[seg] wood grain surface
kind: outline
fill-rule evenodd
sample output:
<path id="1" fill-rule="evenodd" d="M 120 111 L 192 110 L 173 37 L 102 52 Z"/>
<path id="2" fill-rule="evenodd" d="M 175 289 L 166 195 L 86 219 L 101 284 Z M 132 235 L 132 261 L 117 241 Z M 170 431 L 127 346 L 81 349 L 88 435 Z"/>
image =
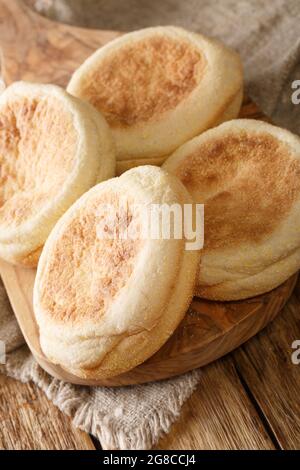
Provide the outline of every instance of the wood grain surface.
<path id="1" fill-rule="evenodd" d="M 196 391 L 184 406 L 179 421 L 173 425 L 172 431 L 160 441 L 158 449 L 186 449 L 190 450 L 201 449 L 217 450 L 248 449 L 276 449 L 250 399 L 241 383 L 233 361 L 229 356 L 204 368 L 202 379 Z"/>
<path id="2" fill-rule="evenodd" d="M 67 84 L 70 78 L 70 71 L 74 71 L 93 51 L 121 34 L 114 31 L 101 31 L 84 29 L 53 22 L 37 14 L 26 6 L 22 0 L 0 0 L 0 40 L 2 55 L 1 73 L 5 83 L 9 84 L 17 80 L 25 80 L 43 83 L 53 83 L 63 86 Z"/>
<path id="3" fill-rule="evenodd" d="M 42 449 L 47 450 L 94 450 L 95 447 L 89 435 L 72 426 L 69 418 L 61 413 L 46 397 L 37 387 L 32 384 L 22 384 L 6 377 L 0 376 L 0 407 L 1 413 L 0 440 L 0 449 L 28 450 L 33 449 L 38 450 Z"/>
<path id="4" fill-rule="evenodd" d="M 299 366 L 291 364 L 291 345 L 293 340 L 300 339 L 300 286 L 298 282 L 296 292 L 277 320 L 233 353 L 208 366 L 203 368 L 203 376 L 197 389 L 184 408 L 181 418 L 173 427 L 169 435 L 162 439 L 158 447 L 166 449 L 225 449 L 248 448 L 268 449 L 277 448 L 300 448 L 300 408 L 299 399 L 300 381 Z M 96 48 L 115 37 L 118 32 L 86 30 L 55 23 L 43 18 L 27 9 L 21 0 L 0 1 L 0 41 L 2 49 L 2 73 L 7 84 L 18 79 L 46 82 L 52 81 L 61 85 L 66 84 L 72 71 Z M 88 436 L 76 430 L 64 416 L 33 386 L 20 384 L 2 377 L 0 385 L 0 417 L 3 424 L 0 434 L 0 448 L 92 448 L 93 444 Z M 241 117 L 265 119 L 255 105 L 246 99 L 243 105 Z"/>
<path id="5" fill-rule="evenodd" d="M 281 316 L 265 330 L 251 341 L 245 344 L 233 354 L 236 367 L 244 382 L 245 387 L 251 395 L 253 401 L 264 417 L 266 425 L 281 449 L 300 449 L 300 365 L 293 364 L 291 356 L 294 351 L 291 346 L 295 340 L 300 340 L 300 305 L 299 300 L 294 294 L 284 309 Z"/>

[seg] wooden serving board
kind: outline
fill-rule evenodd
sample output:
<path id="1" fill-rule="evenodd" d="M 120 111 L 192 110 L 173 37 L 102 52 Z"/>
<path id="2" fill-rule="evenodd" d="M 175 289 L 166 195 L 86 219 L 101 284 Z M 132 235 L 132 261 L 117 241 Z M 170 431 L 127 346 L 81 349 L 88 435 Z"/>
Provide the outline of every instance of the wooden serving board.
<path id="1" fill-rule="evenodd" d="M 39 364 L 52 375 L 65 381 L 79 384 L 116 386 L 148 382 L 177 375 L 207 364 L 221 357 L 239 346 L 257 333 L 276 317 L 290 296 L 296 282 L 297 274 L 276 289 L 266 294 L 243 301 L 227 302 L 213 302 L 195 298 L 185 318 L 168 342 L 153 356 L 147 361 L 133 370 L 121 376 L 105 381 L 97 382 L 81 380 L 49 362 L 42 353 L 39 342 L 39 331 L 34 317 L 32 305 L 32 291 L 36 271 L 15 267 L 0 260 L 0 273 L 16 316 L 25 338 Z M 73 71 L 96 49 L 122 33 L 112 31 L 89 30 L 56 23 L 44 18 L 30 10 L 21 0 L 0 0 L 0 29 L 1 65 L 2 77 L 7 85 L 19 79 L 45 83 L 50 82 L 65 86 L 68 82 Z M 254 103 L 245 98 L 241 112 L 241 117 L 265 119 Z"/>

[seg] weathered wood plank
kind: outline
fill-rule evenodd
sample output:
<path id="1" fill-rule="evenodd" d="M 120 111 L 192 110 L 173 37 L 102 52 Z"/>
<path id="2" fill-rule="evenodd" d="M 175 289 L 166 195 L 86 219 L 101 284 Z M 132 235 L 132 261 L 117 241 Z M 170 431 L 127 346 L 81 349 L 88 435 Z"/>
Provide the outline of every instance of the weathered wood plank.
<path id="1" fill-rule="evenodd" d="M 275 449 L 274 445 L 267 433 L 254 407 L 246 393 L 240 381 L 233 362 L 229 356 L 204 368 L 202 379 L 197 389 L 188 402 L 184 405 L 181 416 L 179 421 L 173 425 L 169 434 L 161 439 L 158 446 L 159 449 L 167 449 L 194 450 L 199 449 L 218 450 L 241 449 Z"/>
<path id="2" fill-rule="evenodd" d="M 281 315 L 263 331 L 250 341 L 246 343 L 233 354 L 237 368 L 244 380 L 258 406 L 265 417 L 271 430 L 282 449 L 300 449 L 300 365 L 293 364 L 291 357 L 293 350 L 291 346 L 294 340 L 300 340 L 300 299 L 294 294 Z"/>
<path id="3" fill-rule="evenodd" d="M 34 384 L 22 384 L 16 381 L 0 375 L 0 449 L 15 450 L 96 450 L 89 435 L 77 429 L 71 424 L 70 419 L 58 410 Z"/>

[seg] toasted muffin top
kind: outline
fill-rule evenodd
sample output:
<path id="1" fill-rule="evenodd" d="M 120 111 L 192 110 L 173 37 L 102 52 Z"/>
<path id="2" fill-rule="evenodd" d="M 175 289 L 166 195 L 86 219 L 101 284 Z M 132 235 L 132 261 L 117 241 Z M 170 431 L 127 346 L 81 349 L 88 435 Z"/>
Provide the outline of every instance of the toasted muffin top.
<path id="1" fill-rule="evenodd" d="M 73 118 L 71 114 L 60 100 L 52 96 L 42 98 L 37 96 L 28 97 L 24 96 L 17 96 L 0 105 L 0 223 L 10 227 L 16 227 L 39 211 L 41 207 L 53 197 L 62 186 L 72 169 L 76 155 L 76 149 L 78 142 L 78 135 L 74 127 Z"/>
<path id="2" fill-rule="evenodd" d="M 115 168 L 115 156 L 110 130 L 103 116 L 90 105 L 72 96 L 58 86 L 25 82 L 16 82 L 7 88 L 0 96 L 0 257 L 11 263 L 35 267 L 46 239 L 57 221 L 76 199 L 98 182 L 114 176 Z"/>
<path id="3" fill-rule="evenodd" d="M 292 149 L 288 145 L 269 133 L 263 132 L 254 133 L 246 130 L 239 130 L 209 138 L 202 142 L 180 162 L 175 172 L 190 192 L 196 201 L 205 203 L 205 250 L 212 250 L 232 246 L 244 242 L 257 242 L 271 234 L 288 214 L 293 204 L 300 197 L 300 159 L 294 158 Z"/>
<path id="4" fill-rule="evenodd" d="M 206 132 L 182 146 L 163 165 L 165 169 L 178 176 L 190 192 L 196 203 L 204 203 L 204 246 L 196 291 L 197 295 L 205 298 L 217 300 L 237 300 L 258 295 L 275 288 L 300 268 L 300 138 L 287 131 L 258 120 L 239 119 L 230 121 Z"/>
<path id="5" fill-rule="evenodd" d="M 69 93 L 90 103 L 105 115 L 114 137 L 117 161 L 126 161 L 125 169 L 133 166 L 129 162 L 139 160 L 142 164 L 163 161 L 177 148 L 185 142 L 218 123 L 237 116 L 241 105 L 243 90 L 243 73 L 241 61 L 237 53 L 216 40 L 173 26 L 159 26 L 135 31 L 118 37 L 97 50 L 75 71 L 67 87 Z"/>
<path id="6" fill-rule="evenodd" d="M 199 49 L 190 42 L 180 37 L 174 38 L 157 33 L 139 40 L 127 43 L 112 51 L 98 62 L 97 66 L 86 75 L 81 92 L 81 96 L 86 99 L 103 112 L 109 124 L 113 127 L 128 127 L 138 123 L 154 120 L 163 113 L 174 108 L 190 94 L 199 83 L 204 72 L 205 60 Z"/>
<path id="7" fill-rule="evenodd" d="M 89 198 L 86 198 L 85 204 L 68 220 L 60 236 L 54 244 L 47 260 L 47 268 L 44 272 L 40 293 L 40 301 L 44 311 L 56 321 L 64 323 L 72 323 L 90 321 L 99 322 L 103 314 L 108 310 L 114 299 L 127 284 L 132 273 L 142 246 L 142 240 L 125 238 L 126 232 L 132 225 L 138 223 L 137 214 L 133 214 L 130 209 L 130 202 L 117 192 L 109 191 L 102 193 L 92 192 Z"/>

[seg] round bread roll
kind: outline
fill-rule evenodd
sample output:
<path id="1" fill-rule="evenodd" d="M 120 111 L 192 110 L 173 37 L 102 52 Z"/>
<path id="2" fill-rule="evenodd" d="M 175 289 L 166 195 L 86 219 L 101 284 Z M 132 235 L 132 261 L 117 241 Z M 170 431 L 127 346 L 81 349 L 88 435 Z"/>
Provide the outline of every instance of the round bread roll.
<path id="1" fill-rule="evenodd" d="M 18 82 L 7 88 L 0 98 L 0 257 L 10 262 L 26 266 L 36 266 L 43 245 L 48 235 L 58 219 L 76 199 L 98 182 L 112 177 L 115 173 L 115 157 L 110 130 L 104 118 L 91 106 L 73 97 L 57 86 Z"/>
<path id="2" fill-rule="evenodd" d="M 165 169 L 179 177 L 194 198 L 195 203 L 205 203 L 204 245 L 196 294 L 207 299 L 224 300 L 233 300 L 246 298 L 267 292 L 279 285 L 300 268 L 300 139 L 289 132 L 261 121 L 241 119 L 225 123 L 207 132 L 185 144 L 172 155 L 164 165 Z"/>
<path id="3" fill-rule="evenodd" d="M 34 291 L 34 310 L 40 330 L 40 344 L 45 355 L 53 362 L 79 377 L 96 379 L 116 376 L 133 368 L 154 354 L 168 339 L 185 315 L 193 295 L 200 258 L 200 251 L 186 250 L 186 238 L 171 238 L 143 236 L 142 225 L 146 222 L 138 208 L 150 208 L 152 204 L 167 205 L 177 204 L 181 208 L 193 201 L 180 181 L 158 167 L 146 166 L 130 170 L 122 176 L 97 185 L 79 199 L 64 215 L 57 224 L 46 243 L 39 262 Z M 102 236 L 99 228 L 104 227 L 104 233 L 109 234 L 107 238 Z M 128 237 L 123 236 L 124 230 L 128 232 Z"/>
<path id="4" fill-rule="evenodd" d="M 240 58 L 235 52 L 216 41 L 180 28 L 169 26 L 150 28 L 127 34 L 107 44 L 92 55 L 74 74 L 67 89 L 70 93 L 91 103 L 104 114 L 112 130 L 116 146 L 118 174 L 137 165 L 152 164 L 161 165 L 173 151 L 188 140 L 209 128 L 227 120 L 237 117 L 241 105 L 243 89 L 243 76 Z"/>

